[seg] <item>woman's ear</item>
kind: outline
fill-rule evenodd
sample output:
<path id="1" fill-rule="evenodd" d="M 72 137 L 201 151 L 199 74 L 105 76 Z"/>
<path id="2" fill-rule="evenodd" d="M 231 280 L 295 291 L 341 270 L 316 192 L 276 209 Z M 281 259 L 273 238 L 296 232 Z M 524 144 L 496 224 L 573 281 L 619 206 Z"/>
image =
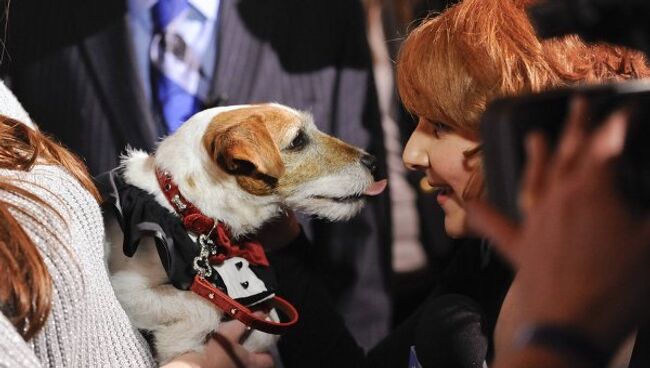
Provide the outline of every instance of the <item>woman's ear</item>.
<path id="1" fill-rule="evenodd" d="M 278 179 L 284 174 L 284 166 L 278 149 L 265 125 L 262 117 L 258 115 L 251 115 L 238 122 L 227 124 L 212 123 L 208 128 L 204 136 L 204 146 L 215 162 L 226 172 L 237 177 L 238 182 L 243 189 L 253 194 L 260 195 L 270 194 L 275 186 Z"/>

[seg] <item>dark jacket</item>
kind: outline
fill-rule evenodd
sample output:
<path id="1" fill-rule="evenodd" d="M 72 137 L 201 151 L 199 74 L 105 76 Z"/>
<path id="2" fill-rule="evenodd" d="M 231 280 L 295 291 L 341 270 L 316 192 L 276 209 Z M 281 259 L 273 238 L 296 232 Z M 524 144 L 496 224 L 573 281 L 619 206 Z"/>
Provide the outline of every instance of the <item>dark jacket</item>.
<path id="1" fill-rule="evenodd" d="M 333 307 L 332 302 L 319 276 L 311 271 L 320 262 L 313 254 L 313 246 L 306 237 L 302 236 L 284 250 L 268 254 L 277 276 L 279 285 L 278 294 L 290 301 L 300 311 L 300 319 L 297 326 L 280 339 L 279 347 L 285 368 L 302 367 L 349 367 L 396 368 L 408 366 L 410 347 L 416 344 L 419 335 L 432 336 L 447 345 L 445 333 L 455 334 L 454 324 L 448 325 L 445 332 L 430 334 L 427 329 L 435 328 L 428 317 L 437 306 L 436 301 L 448 295 L 461 295 L 474 302 L 469 318 L 478 319 L 467 329 L 480 335 L 471 338 L 486 341 L 485 347 L 472 344 L 465 346 L 451 346 L 457 350 L 456 356 L 482 355 L 489 362 L 493 354 L 492 336 L 499 310 L 512 278 L 511 270 L 506 264 L 475 240 L 469 240 L 458 247 L 434 290 L 427 299 L 412 315 L 366 354 L 356 342 Z M 446 368 L 473 366 L 458 363 L 437 365 Z M 466 314 L 454 317 L 460 326 L 468 326 L 468 321 L 457 321 L 465 318 Z M 433 348 L 438 341 L 430 341 Z"/>

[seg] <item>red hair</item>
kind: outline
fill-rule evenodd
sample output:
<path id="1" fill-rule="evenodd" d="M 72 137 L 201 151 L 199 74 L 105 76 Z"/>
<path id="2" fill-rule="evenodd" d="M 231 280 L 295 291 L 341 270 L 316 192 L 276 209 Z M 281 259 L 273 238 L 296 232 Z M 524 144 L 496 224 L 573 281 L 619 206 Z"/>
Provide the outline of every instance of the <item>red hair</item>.
<path id="1" fill-rule="evenodd" d="M 41 329 L 45 322 L 51 308 L 52 290 L 52 280 L 38 249 L 23 229 L 15 214 L 20 213 L 38 222 L 37 218 L 25 208 L 0 199 L 0 271 L 0 312 L 5 314 L 25 340 L 29 339 Z M 62 166 L 87 190 L 99 201 L 100 195 L 81 160 L 61 146 L 40 132 L 10 118 L 0 115 L 0 168 L 4 169 L 30 171 L 36 163 Z M 8 192 L 40 205 L 44 209 L 57 215 L 56 210 L 37 196 L 21 187 L 18 180 L 14 180 L 10 177 L 0 176 L 0 191 Z"/>
<path id="2" fill-rule="evenodd" d="M 539 40 L 526 14 L 524 6 L 531 2 L 523 0 L 465 0 L 443 12 L 439 16 L 426 20 L 409 34 L 400 51 L 397 66 L 397 84 L 401 98 L 406 108 L 417 115 L 435 121 L 440 121 L 462 131 L 475 134 L 478 130 L 478 121 L 488 102 L 499 97 L 546 90 L 555 87 L 606 80 L 617 80 L 644 77 L 650 75 L 650 71 L 644 57 L 639 53 L 615 46 L 601 45 L 588 46 L 577 37 L 571 36 L 556 40 Z"/>
<path id="3" fill-rule="evenodd" d="M 476 139 L 478 135 L 480 118 L 488 103 L 496 98 L 546 90 L 552 88 L 580 83 L 638 78 L 650 75 L 650 70 L 644 57 L 640 53 L 623 48 L 604 44 L 588 45 L 575 36 L 552 40 L 539 40 L 525 12 L 525 6 L 534 1 L 528 0 L 464 0 L 435 17 L 427 19 L 411 32 L 403 44 L 399 54 L 397 66 L 397 85 L 401 99 L 406 109 L 419 117 L 444 123 L 460 133 Z"/>

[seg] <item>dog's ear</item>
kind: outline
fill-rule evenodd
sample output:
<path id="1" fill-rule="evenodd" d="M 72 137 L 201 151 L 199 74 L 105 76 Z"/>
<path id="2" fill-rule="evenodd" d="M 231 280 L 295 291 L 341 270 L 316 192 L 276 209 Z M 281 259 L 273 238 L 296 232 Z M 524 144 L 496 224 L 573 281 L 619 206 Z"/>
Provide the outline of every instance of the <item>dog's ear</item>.
<path id="1" fill-rule="evenodd" d="M 251 115 L 238 122 L 221 124 L 214 121 L 208 128 L 204 136 L 204 145 L 215 161 L 224 171 L 237 176 L 238 182 L 244 189 L 253 194 L 260 195 L 270 194 L 284 172 L 284 166 L 279 151 L 260 115 Z"/>

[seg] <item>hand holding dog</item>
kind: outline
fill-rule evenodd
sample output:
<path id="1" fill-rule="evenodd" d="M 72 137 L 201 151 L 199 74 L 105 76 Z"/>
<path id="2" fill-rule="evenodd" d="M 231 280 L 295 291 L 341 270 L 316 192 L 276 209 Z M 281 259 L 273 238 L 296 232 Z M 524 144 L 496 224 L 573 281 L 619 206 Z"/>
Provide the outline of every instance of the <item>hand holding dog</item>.
<path id="1" fill-rule="evenodd" d="M 246 326 L 242 323 L 236 320 L 220 323 L 219 332 L 214 334 L 205 344 L 205 348 L 202 353 L 194 352 L 183 354 L 160 368 L 273 368 L 273 359 L 268 353 L 252 353 L 245 349 L 239 342 L 241 338 L 246 332 Z"/>
<path id="2" fill-rule="evenodd" d="M 647 266 L 650 261 L 650 220 L 647 215 L 635 216 L 626 208 L 613 185 L 613 167 L 624 146 L 627 124 L 627 115 L 619 111 L 592 134 L 587 134 L 584 127 L 585 101 L 575 100 L 569 123 L 556 154 L 551 158 L 541 135 L 533 135 L 526 141 L 529 158 L 523 185 L 524 211 L 526 215 L 521 227 L 517 228 L 493 209 L 483 204 L 475 203 L 470 206 L 469 217 L 470 224 L 476 232 L 490 238 L 503 255 L 519 270 L 504 303 L 495 334 L 497 359 L 509 355 L 517 329 L 528 323 L 558 323 L 579 328 L 604 347 L 613 350 L 641 319 L 643 312 L 650 304 L 650 270 Z"/>

